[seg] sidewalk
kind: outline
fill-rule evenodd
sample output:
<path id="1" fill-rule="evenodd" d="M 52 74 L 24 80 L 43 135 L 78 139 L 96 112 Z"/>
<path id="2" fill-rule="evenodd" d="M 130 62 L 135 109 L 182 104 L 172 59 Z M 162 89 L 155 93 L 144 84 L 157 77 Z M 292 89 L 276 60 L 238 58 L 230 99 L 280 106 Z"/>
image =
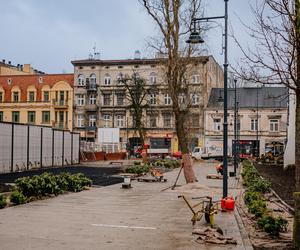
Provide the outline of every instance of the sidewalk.
<path id="1" fill-rule="evenodd" d="M 199 183 L 161 192 L 161 190 L 173 184 L 179 169 L 173 171 L 166 174 L 168 182 L 164 183 L 132 182 L 133 188 L 128 190 L 120 188 L 121 184 L 101 188 L 97 188 L 79 193 L 65 194 L 52 199 L 43 200 L 15 207 L 0 210 L 0 249 L 8 250 L 13 249 L 124 249 L 171 249 L 247 249 L 247 243 L 241 235 L 235 214 L 235 212 L 227 213 L 219 213 L 215 218 L 215 223 L 223 229 L 225 235 L 237 239 L 238 245 L 227 245 L 223 246 L 207 244 L 206 245 L 195 243 L 196 236 L 192 235 L 191 213 L 182 199 L 178 199 L 177 195 L 184 194 L 192 196 L 213 195 L 216 200 L 222 196 L 222 180 L 206 180 L 206 173 L 215 173 L 214 163 L 196 164 L 195 170 Z M 236 180 L 230 176 L 229 183 L 229 194 L 236 194 Z M 185 184 L 183 174 L 177 184 Z M 205 224 L 203 219 L 195 225 Z M 192 186 L 195 189 L 187 189 Z"/>

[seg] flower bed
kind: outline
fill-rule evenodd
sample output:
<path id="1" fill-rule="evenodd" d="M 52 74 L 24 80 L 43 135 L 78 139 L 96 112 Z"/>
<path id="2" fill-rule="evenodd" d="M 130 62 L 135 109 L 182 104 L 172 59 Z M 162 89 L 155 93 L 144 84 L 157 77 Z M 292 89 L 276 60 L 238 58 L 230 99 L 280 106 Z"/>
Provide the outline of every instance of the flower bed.
<path id="1" fill-rule="evenodd" d="M 26 177 L 20 178 L 16 180 L 16 186 L 14 191 L 10 194 L 9 200 L 12 204 L 16 205 L 21 204 L 52 195 L 56 196 L 65 192 L 66 191 L 75 192 L 79 192 L 83 190 L 92 185 L 92 181 L 81 173 L 77 174 L 63 173 L 58 175 L 54 175 L 46 172 L 41 175 L 37 175 L 30 177 Z M 8 202 L 6 197 L 0 194 L 0 208 L 4 208 Z"/>

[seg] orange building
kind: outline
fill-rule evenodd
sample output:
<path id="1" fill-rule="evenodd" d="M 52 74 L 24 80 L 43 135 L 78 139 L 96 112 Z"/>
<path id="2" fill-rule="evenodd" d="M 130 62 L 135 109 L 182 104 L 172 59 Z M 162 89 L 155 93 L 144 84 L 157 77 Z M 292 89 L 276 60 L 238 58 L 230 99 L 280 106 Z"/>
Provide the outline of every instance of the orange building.
<path id="1" fill-rule="evenodd" d="M 13 76 L 9 75 L 4 76 L 0 76 L 0 121 L 5 121 L 19 123 L 24 123 L 49 126 L 62 129 L 67 129 L 72 130 L 73 95 L 73 90 L 74 74 L 43 74 L 41 75 L 17 75 Z"/>

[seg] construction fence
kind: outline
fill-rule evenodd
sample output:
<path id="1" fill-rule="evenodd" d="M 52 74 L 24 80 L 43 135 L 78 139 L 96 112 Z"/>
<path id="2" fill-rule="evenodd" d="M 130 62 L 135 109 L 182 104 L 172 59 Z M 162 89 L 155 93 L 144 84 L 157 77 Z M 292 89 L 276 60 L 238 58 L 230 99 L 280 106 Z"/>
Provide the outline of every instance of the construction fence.
<path id="1" fill-rule="evenodd" d="M 45 167 L 56 167 L 79 163 L 80 134 L 68 131 L 53 129 L 50 127 L 22 124 L 4 122 L 0 122 L 0 173 L 9 173 Z"/>

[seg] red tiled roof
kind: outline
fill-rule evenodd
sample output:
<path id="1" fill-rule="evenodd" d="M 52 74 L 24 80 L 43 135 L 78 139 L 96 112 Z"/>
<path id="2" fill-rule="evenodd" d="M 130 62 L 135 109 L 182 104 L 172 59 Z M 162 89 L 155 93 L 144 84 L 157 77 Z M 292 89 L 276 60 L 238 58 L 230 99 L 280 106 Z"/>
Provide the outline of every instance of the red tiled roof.
<path id="1" fill-rule="evenodd" d="M 11 90 L 14 86 L 18 86 L 20 88 L 21 92 L 21 97 L 20 101 L 27 101 L 27 88 L 32 85 L 34 85 L 37 90 L 37 95 L 36 99 L 37 101 L 41 101 L 41 90 L 44 85 L 49 85 L 51 89 L 57 82 L 62 81 L 63 81 L 67 82 L 72 88 L 74 84 L 74 74 L 42 74 L 40 75 L 12 75 L 0 76 L 0 85 L 5 91 L 5 102 L 10 102 L 11 100 Z M 39 83 L 39 77 L 42 77 L 43 80 L 42 83 Z M 11 83 L 9 85 L 8 82 L 9 79 L 11 79 Z"/>

